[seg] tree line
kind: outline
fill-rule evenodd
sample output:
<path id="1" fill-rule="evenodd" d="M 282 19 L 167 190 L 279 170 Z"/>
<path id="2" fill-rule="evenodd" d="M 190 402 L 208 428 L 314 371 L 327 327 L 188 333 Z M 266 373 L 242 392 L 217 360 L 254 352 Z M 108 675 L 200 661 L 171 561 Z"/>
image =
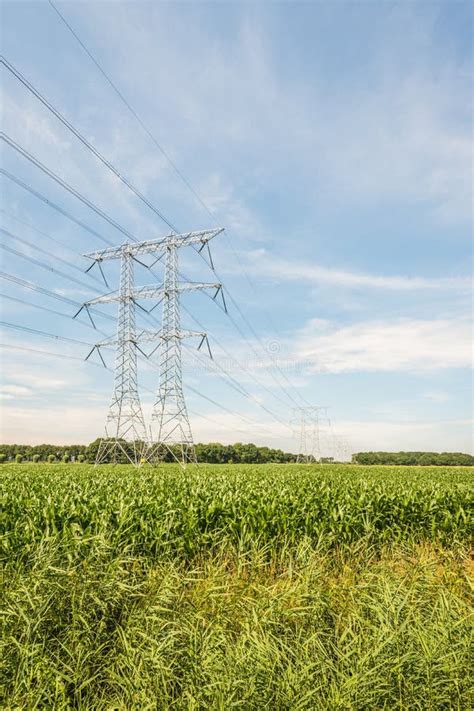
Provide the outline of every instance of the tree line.
<path id="1" fill-rule="evenodd" d="M 457 452 L 441 452 L 443 453 L 418 451 L 410 452 L 394 452 L 373 451 L 369 452 L 360 452 L 352 455 L 352 462 L 356 464 L 377 465 L 430 466 L 474 466 L 474 456 L 468 454 Z"/>
<path id="2" fill-rule="evenodd" d="M 219 464 L 232 463 L 295 463 L 298 455 L 278 449 L 247 443 L 238 443 L 226 445 L 217 443 L 199 443 L 194 446 L 198 462 Z M 61 446 L 48 444 L 34 445 L 9 444 L 0 446 L 0 463 L 9 461 L 54 462 L 94 462 L 101 441 L 100 437 L 87 445 L 69 445 Z M 361 465 L 440 466 L 474 466 L 474 455 L 456 452 L 382 452 L 372 451 L 352 454 L 352 463 Z M 320 463 L 338 463 L 330 457 L 320 459 Z M 164 457 L 165 461 L 174 461 L 173 453 L 167 452 Z M 128 463 L 125 455 L 122 463 Z M 179 452 L 176 448 L 176 454 L 179 459 Z"/>
<path id="3" fill-rule="evenodd" d="M 219 443 L 199 443 L 194 446 L 198 462 L 215 463 L 286 463 L 296 461 L 296 455 L 282 450 L 256 445 L 252 443 L 238 443 L 227 445 Z M 0 462 L 10 461 L 59 462 L 67 462 L 71 461 L 82 462 L 94 462 L 96 457 L 100 442 L 100 438 L 87 445 L 74 445 L 60 446 L 47 444 L 37 445 L 22 445 L 18 444 L 0 445 Z M 172 453 L 166 451 L 164 461 L 174 461 Z M 179 458 L 179 452 L 177 448 L 175 453 Z M 128 463 L 124 454 L 123 462 Z"/>

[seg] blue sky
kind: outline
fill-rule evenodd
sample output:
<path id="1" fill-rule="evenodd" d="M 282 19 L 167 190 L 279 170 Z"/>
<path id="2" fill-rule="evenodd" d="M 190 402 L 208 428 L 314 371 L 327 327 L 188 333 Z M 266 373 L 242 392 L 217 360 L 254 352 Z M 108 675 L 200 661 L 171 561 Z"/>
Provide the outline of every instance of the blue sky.
<path id="1" fill-rule="evenodd" d="M 291 420 L 293 399 L 328 406 L 334 430 L 349 440 L 352 449 L 396 449 L 471 450 L 472 406 L 471 384 L 472 164 L 472 7 L 464 2 L 161 3 L 127 2 L 57 3 L 61 10 L 213 213 L 210 218 L 132 117 L 47 2 L 2 3 L 2 54 L 181 230 L 224 226 L 228 235 L 216 237 L 213 253 L 218 272 L 258 335 L 258 342 L 231 304 L 230 312 L 247 338 L 203 295 L 185 296 L 184 306 L 206 326 L 216 361 L 245 386 L 253 398 L 243 398 L 186 350 L 184 384 L 226 405 L 225 413 L 187 388 L 186 393 L 196 440 L 247 441 L 296 448 L 291 429 L 280 424 Z M 3 351 L 3 440 L 31 442 L 86 442 L 102 434 L 113 376 L 94 365 L 8 348 Z M 167 227 L 106 170 L 35 98 L 2 68 L 3 131 L 141 239 L 165 235 Z M 3 233 L 4 244 L 80 279 L 84 287 L 4 251 L 2 270 L 82 302 L 104 287 L 76 270 L 88 266 L 81 253 L 101 247 L 97 239 L 2 177 L 2 228 L 48 252 L 48 257 Z M 2 166 L 118 245 L 124 237 L 10 148 L 2 146 Z M 93 343 L 98 336 L 84 324 L 4 298 L 2 320 Z M 80 357 L 88 347 L 6 329 L 1 339 L 9 345 Z M 71 307 L 2 280 L 1 293 L 71 315 Z M 159 374 L 140 364 L 144 409 L 148 417 Z M 203 261 L 182 253 L 182 268 L 192 279 L 214 280 Z M 149 273 L 137 271 L 137 283 L 150 283 Z M 113 265 L 107 271 L 112 284 L 118 277 Z M 102 326 L 113 333 L 113 322 L 102 320 Z M 238 364 L 219 349 L 221 342 Z M 193 325 L 185 311 L 182 325 Z M 273 419 L 258 403 L 276 414 Z"/>

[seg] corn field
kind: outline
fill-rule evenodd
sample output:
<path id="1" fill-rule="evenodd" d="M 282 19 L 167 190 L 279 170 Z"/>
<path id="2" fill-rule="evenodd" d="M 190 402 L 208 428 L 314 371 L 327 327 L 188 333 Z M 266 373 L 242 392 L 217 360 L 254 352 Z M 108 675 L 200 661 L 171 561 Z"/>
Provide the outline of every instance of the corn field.
<path id="1" fill-rule="evenodd" d="M 122 709 L 468 709 L 474 700 L 470 674 L 472 635 L 472 569 L 468 554 L 472 535 L 473 491 L 471 471 L 461 468 L 368 467 L 344 465 L 201 465 L 182 472 L 172 464 L 157 468 L 103 467 L 75 464 L 11 465 L 0 468 L 3 586 L 1 675 L 3 708 Z"/>

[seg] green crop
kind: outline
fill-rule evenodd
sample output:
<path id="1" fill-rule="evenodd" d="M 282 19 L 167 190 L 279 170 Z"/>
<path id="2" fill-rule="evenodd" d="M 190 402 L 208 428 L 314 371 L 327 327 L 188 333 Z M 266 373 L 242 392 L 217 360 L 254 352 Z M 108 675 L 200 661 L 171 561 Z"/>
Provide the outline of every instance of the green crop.
<path id="1" fill-rule="evenodd" d="M 295 544 L 305 538 L 331 546 L 342 546 L 363 539 L 372 544 L 429 540 L 449 545 L 468 542 L 473 501 L 472 475 L 470 470 L 430 468 L 426 469 L 378 467 L 271 465 L 204 465 L 181 471 L 173 465 L 137 470 L 124 466 L 95 468 L 89 465 L 36 467 L 8 465 L 1 468 L 0 475 L 5 498 L 2 520 L 8 557 L 34 560 L 37 548 L 54 539 L 70 555 L 82 555 L 100 539 L 119 550 L 126 548 L 135 555 L 156 556 L 191 556 L 202 550 L 228 544 L 239 549 L 265 545 L 276 548 Z"/>
<path id="2" fill-rule="evenodd" d="M 125 466 L 116 467 L 62 464 L 3 464 L 0 471 L 3 583 L 1 673 L 2 708 L 107 709 L 428 709 L 468 709 L 473 701 L 469 672 L 472 626 L 468 552 L 472 534 L 473 480 L 469 469 L 293 465 L 203 465 L 182 471 L 173 465 L 138 470 Z"/>

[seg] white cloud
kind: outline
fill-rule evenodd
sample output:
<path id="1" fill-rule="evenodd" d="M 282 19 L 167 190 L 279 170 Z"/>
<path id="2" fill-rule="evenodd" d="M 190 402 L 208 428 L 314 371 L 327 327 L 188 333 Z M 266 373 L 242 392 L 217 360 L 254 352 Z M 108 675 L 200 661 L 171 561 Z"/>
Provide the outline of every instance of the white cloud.
<path id="1" fill-rule="evenodd" d="M 452 398 L 448 392 L 441 390 L 430 390 L 422 393 L 422 397 L 426 400 L 430 401 L 430 402 L 442 404 L 447 402 Z"/>
<path id="2" fill-rule="evenodd" d="M 404 319 L 393 322 L 371 321 L 361 322 L 340 328 L 333 328 L 328 324 L 322 325 L 320 320 L 310 321 L 299 334 L 294 345 L 295 357 L 314 364 L 310 369 L 334 373 L 378 371 L 421 371 L 445 368 L 469 368 L 472 364 L 472 333 L 470 320 L 461 318 L 456 320 L 412 320 Z"/>
<path id="3" fill-rule="evenodd" d="M 25 408 L 8 406 L 3 409 L 2 425 L 1 429 L 3 442 L 15 442 L 19 440 L 23 443 L 28 444 L 54 443 L 58 445 L 76 443 L 80 444 L 89 442 L 97 437 L 102 435 L 104 426 L 104 411 L 99 407 L 72 407 L 65 404 L 59 406 L 37 407 Z"/>
<path id="4" fill-rule="evenodd" d="M 473 421 L 469 419 L 442 420 L 413 422 L 372 420 L 374 421 L 343 421 L 337 423 L 338 430 L 350 441 L 352 452 L 369 450 L 390 451 L 454 451 L 473 452 L 472 433 Z"/>
<path id="5" fill-rule="evenodd" d="M 303 280 L 315 284 L 326 284 L 357 288 L 375 288 L 379 289 L 408 291 L 421 290 L 458 290 L 467 291 L 472 287 L 472 279 L 464 277 L 442 277 L 435 279 L 431 279 L 415 276 L 388 276 L 374 274 L 354 272 L 322 266 L 318 264 L 311 264 L 272 257 L 265 249 L 259 249 L 246 254 L 248 264 L 247 269 L 259 274 L 264 274 L 280 280 L 297 281 Z"/>
<path id="6" fill-rule="evenodd" d="M 1 387 L 0 398 L 6 400 L 11 400 L 30 396 L 33 392 L 30 388 L 18 385 L 12 384 L 6 384 Z"/>
<path id="7" fill-rule="evenodd" d="M 95 4 L 85 17 L 80 8 L 73 10 L 109 56 L 114 76 L 126 95 L 135 95 L 147 110 L 150 126 L 158 116 L 157 136 L 195 185 L 217 170 L 230 183 L 252 189 L 288 191 L 288 183 L 296 179 L 298 190 L 309 205 L 329 195 L 348 201 L 426 202 L 431 215 L 456 220 L 471 217 L 470 124 L 466 110 L 466 95 L 470 88 L 456 57 L 447 50 L 441 54 L 433 25 L 417 8 L 398 8 L 386 13 L 373 53 L 369 80 L 355 81 L 342 92 L 338 76 L 330 88 L 331 70 L 319 77 L 312 66 L 299 74 L 282 72 L 278 59 L 278 34 L 271 31 L 276 14 L 266 9 L 241 7 L 233 22 L 231 36 L 218 34 L 214 23 L 207 24 L 205 13 L 193 12 L 191 23 L 182 23 L 181 7 L 162 4 L 117 4 L 112 25 L 108 23 L 107 44 L 103 43 L 104 7 Z M 410 40 L 405 31 L 407 24 L 418 37 Z M 154 71 L 154 67 L 172 66 L 172 71 Z M 213 203 L 212 189 L 205 197 Z M 123 35 L 127 34 L 127 45 L 124 50 Z"/>

